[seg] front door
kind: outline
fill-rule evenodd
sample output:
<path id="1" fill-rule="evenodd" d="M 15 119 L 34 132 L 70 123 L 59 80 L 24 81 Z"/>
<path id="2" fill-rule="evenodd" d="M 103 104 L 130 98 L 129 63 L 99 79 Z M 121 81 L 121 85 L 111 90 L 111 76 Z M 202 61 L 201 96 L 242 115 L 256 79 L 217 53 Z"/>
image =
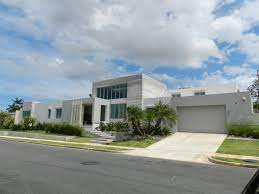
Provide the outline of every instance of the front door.
<path id="1" fill-rule="evenodd" d="M 83 124 L 86 125 L 92 125 L 92 105 L 84 105 L 84 117 Z"/>

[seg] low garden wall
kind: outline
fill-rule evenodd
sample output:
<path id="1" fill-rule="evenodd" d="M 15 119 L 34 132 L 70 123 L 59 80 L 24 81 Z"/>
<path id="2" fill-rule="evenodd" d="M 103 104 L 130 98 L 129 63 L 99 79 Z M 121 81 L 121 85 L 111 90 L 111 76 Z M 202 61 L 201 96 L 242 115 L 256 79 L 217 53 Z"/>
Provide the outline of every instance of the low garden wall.
<path id="1" fill-rule="evenodd" d="M 113 141 L 124 141 L 129 140 L 133 138 L 129 133 L 125 132 L 118 132 L 114 131 L 110 131 L 108 132 L 104 132 L 109 134 L 113 137 Z"/>
<path id="2" fill-rule="evenodd" d="M 20 137 L 31 138 L 40 139 L 51 140 L 62 141 L 66 141 L 73 138 L 75 136 L 64 136 L 41 134 L 31 133 L 23 132 L 7 131 L 0 131 L 0 136 L 5 136 Z"/>

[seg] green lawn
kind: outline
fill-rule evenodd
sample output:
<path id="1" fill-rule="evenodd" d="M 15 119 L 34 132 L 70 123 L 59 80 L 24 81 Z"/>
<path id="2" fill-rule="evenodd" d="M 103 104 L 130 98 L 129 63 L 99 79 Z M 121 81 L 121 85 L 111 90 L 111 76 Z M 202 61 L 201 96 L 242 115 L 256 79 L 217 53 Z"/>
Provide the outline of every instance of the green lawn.
<path id="1" fill-rule="evenodd" d="M 76 137 L 74 138 L 69 140 L 69 142 L 83 143 L 87 143 L 94 139 L 95 138 L 87 137 Z"/>
<path id="2" fill-rule="evenodd" d="M 12 129 L 4 129 L 0 128 L 0 131 L 10 131 Z"/>
<path id="3" fill-rule="evenodd" d="M 239 163 L 243 164 L 247 164 L 258 165 L 259 167 L 259 161 L 255 163 L 253 163 L 247 162 L 237 158 L 232 158 L 218 157 L 212 157 L 212 158 L 223 161 L 230 162 Z"/>
<path id="4" fill-rule="evenodd" d="M 226 139 L 217 151 L 217 153 L 229 154 L 244 155 L 251 156 L 255 156 L 259 157 L 259 141 L 240 140 L 229 139 Z"/>
<path id="5" fill-rule="evenodd" d="M 108 145 L 121 146 L 130 147 L 145 148 L 157 142 L 158 142 L 158 140 L 149 138 L 145 139 L 137 140 L 132 140 L 120 142 L 113 142 Z"/>

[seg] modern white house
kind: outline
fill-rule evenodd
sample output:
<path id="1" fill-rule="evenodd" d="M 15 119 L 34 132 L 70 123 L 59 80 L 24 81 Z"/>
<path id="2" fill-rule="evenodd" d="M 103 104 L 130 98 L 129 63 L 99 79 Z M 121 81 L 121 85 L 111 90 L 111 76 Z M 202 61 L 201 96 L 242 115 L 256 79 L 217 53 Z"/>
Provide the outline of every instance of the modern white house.
<path id="1" fill-rule="evenodd" d="M 227 133 L 226 125 L 233 122 L 250 121 L 253 117 L 253 109 L 251 97 L 249 92 L 240 92 L 235 84 L 217 85 L 205 87 L 177 89 L 168 89 L 165 84 L 144 74 L 135 75 L 94 82 L 92 86 L 92 94 L 90 98 L 77 99 L 69 100 L 65 100 L 61 103 L 53 104 L 49 104 L 34 102 L 26 102 L 21 110 L 16 112 L 16 117 L 15 122 L 20 123 L 24 117 L 29 116 L 35 117 L 40 122 L 67 122 L 75 125 L 79 125 L 89 129 L 94 129 L 99 126 L 100 122 L 113 122 L 125 120 L 126 110 L 128 106 L 137 106 L 143 109 L 153 107 L 160 101 L 166 103 L 175 108 L 178 116 L 178 120 L 176 125 L 172 130 L 176 131 L 193 132 L 222 133 Z"/>

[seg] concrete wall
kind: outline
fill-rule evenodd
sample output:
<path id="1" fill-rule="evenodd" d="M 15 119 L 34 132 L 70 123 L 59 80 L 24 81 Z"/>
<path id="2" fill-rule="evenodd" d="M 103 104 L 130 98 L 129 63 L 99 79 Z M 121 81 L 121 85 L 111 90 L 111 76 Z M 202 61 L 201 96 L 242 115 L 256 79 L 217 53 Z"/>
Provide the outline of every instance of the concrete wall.
<path id="1" fill-rule="evenodd" d="M 181 94 L 182 97 L 189 96 L 194 96 L 194 93 L 197 91 L 205 91 L 206 96 L 207 95 L 214 94 L 231 93 L 234 93 L 238 91 L 238 88 L 236 84 L 219 84 L 215 85 L 211 85 L 203 87 L 186 88 L 184 89 L 172 89 L 167 91 L 170 93 L 170 97 L 173 94 Z"/>
<path id="2" fill-rule="evenodd" d="M 211 106 L 219 106 L 217 105 L 225 106 L 226 112 L 226 123 L 245 122 L 251 122 L 253 119 L 253 113 L 251 97 L 249 92 L 239 92 L 237 93 L 215 94 L 211 95 L 199 96 L 195 96 L 171 98 L 168 97 L 145 99 L 143 103 L 144 108 L 152 107 L 161 100 L 164 103 L 168 104 L 174 108 L 177 113 L 177 108 L 182 107 L 188 107 Z M 177 125 L 171 130 L 176 131 L 177 129 Z M 206 120 L 202 120 L 201 122 L 206 122 Z M 193 118 L 188 118 L 191 119 Z"/>
<path id="3" fill-rule="evenodd" d="M 142 94 L 144 99 L 147 98 L 154 98 L 159 97 L 170 96 L 170 95 L 167 90 L 167 86 L 161 82 L 154 79 L 150 77 L 143 74 L 142 77 Z"/>
<path id="4" fill-rule="evenodd" d="M 38 122 L 43 123 L 47 122 L 48 123 L 59 123 L 63 120 L 61 118 L 59 119 L 56 118 L 56 109 L 61 108 L 62 108 L 62 104 L 60 103 L 42 104 L 44 103 L 33 103 L 32 109 L 31 116 L 37 119 Z M 51 116 L 52 117 L 48 118 L 48 112 L 49 108 L 51 111 Z M 62 113 L 63 115 L 63 111 L 62 109 Z"/>
<path id="5" fill-rule="evenodd" d="M 240 92 L 236 93 L 216 94 L 211 95 L 199 96 L 195 96 L 176 98 L 172 98 L 172 101 L 173 107 L 182 107 L 201 106 L 225 105 L 224 106 L 226 107 L 226 111 L 227 123 L 240 122 L 244 122 L 251 121 L 253 112 L 252 105 L 251 97 L 249 92 Z"/>
<path id="6" fill-rule="evenodd" d="M 102 99 L 98 98 L 94 98 L 93 100 L 93 104 L 92 121 L 93 125 L 92 128 L 94 129 L 99 126 L 100 122 L 101 110 L 101 105 L 105 105 L 106 106 L 105 121 L 105 122 L 109 122 L 110 120 L 110 100 Z"/>
<path id="7" fill-rule="evenodd" d="M 15 119 L 15 123 L 18 124 L 22 122 L 23 120 L 23 111 L 31 111 L 31 115 L 30 116 L 37 119 L 38 122 L 45 123 L 43 122 L 50 123 L 57 123 L 61 122 L 61 119 L 56 119 L 56 109 L 58 108 L 62 108 L 62 103 L 56 102 L 58 103 L 48 103 L 30 102 L 25 102 L 22 109 L 18 111 L 16 111 Z M 51 118 L 48 118 L 48 109 L 51 109 Z M 63 110 L 62 113 L 63 115 Z"/>

